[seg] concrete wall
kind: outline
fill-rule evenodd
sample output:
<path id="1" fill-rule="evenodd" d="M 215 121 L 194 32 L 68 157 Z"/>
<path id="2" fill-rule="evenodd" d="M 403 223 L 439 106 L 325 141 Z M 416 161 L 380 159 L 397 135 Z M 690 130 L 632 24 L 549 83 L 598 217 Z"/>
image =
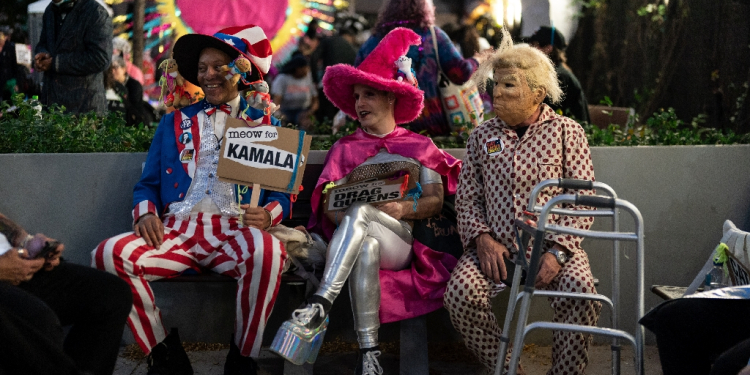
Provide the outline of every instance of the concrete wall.
<path id="1" fill-rule="evenodd" d="M 620 147 L 594 147 L 592 153 L 597 179 L 612 186 L 622 198 L 630 201 L 642 211 L 646 229 L 646 284 L 688 285 L 720 238 L 723 221 L 729 219 L 746 231 L 750 228 L 750 145 L 734 146 Z M 66 259 L 81 264 L 89 264 L 89 252 L 103 239 L 131 229 L 131 189 L 139 177 L 145 154 L 0 154 L 0 211 L 32 232 L 43 232 L 66 243 Z M 234 284 L 230 283 L 207 285 L 191 283 L 156 283 L 154 288 L 167 324 L 179 326 L 184 340 L 223 342 L 228 340 L 232 325 Z M 593 272 L 601 281 L 599 291 L 610 294 L 611 243 L 588 240 L 583 243 L 591 260 Z M 622 310 L 622 321 L 634 328 L 635 318 L 633 300 L 635 254 L 632 245 L 624 245 L 622 288 L 625 304 Z M 332 319 L 330 336 L 339 335 L 346 340 L 354 340 L 347 296 L 345 292 L 335 304 L 334 313 L 339 319 Z M 282 288 L 270 327 L 274 330 L 301 301 L 302 291 L 294 287 Z M 436 340 L 455 340 L 458 336 L 451 328 L 444 310 L 429 316 L 430 338 Z M 550 317 L 549 308 L 545 301 L 538 302 L 532 319 Z M 397 340 L 397 326 L 387 325 L 381 334 L 383 341 Z M 541 332 L 530 339 L 538 343 L 550 342 L 550 334 Z M 506 299 L 500 296 L 495 307 L 501 317 L 505 311 Z M 311 152 L 311 163 L 322 163 L 324 152 Z M 647 292 L 647 308 L 659 304 L 659 298 Z M 603 219 L 596 221 L 594 229 L 609 229 L 609 221 Z M 622 218 L 623 229 L 632 229 L 631 220 Z M 600 325 L 609 324 L 609 314 L 603 313 Z M 463 150 L 450 150 L 456 157 L 463 157 Z M 202 324 L 195 324 L 199 316 Z"/>

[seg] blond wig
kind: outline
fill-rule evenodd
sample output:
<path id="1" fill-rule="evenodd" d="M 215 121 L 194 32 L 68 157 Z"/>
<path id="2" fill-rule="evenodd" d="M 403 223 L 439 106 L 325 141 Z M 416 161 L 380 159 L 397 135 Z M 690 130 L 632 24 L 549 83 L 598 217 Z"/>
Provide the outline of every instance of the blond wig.
<path id="1" fill-rule="evenodd" d="M 516 68 L 522 71 L 531 90 L 544 87 L 547 96 L 552 103 L 559 103 L 562 99 L 563 93 L 554 66 L 549 58 L 542 52 L 526 44 L 514 45 L 510 35 L 504 26 L 502 42 L 497 49 L 488 53 L 487 58 L 478 68 L 471 77 L 471 82 L 478 86 L 480 91 L 484 91 L 488 79 L 492 79 L 495 69 Z"/>

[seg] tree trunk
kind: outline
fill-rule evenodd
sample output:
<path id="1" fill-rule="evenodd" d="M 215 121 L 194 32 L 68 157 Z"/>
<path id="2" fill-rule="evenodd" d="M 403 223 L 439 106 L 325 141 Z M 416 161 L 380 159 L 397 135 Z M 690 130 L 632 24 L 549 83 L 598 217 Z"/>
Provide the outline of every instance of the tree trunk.
<path id="1" fill-rule="evenodd" d="M 133 64 L 142 69 L 144 46 L 144 29 L 145 7 L 145 0 L 134 0 L 133 17 L 133 40 L 132 38 L 133 46 Z"/>
<path id="2" fill-rule="evenodd" d="M 600 0 L 595 8 L 585 10 L 579 29 L 568 50 L 568 63 L 579 78 L 590 103 L 596 103 L 607 95 L 615 105 L 635 107 L 642 122 L 661 108 L 673 107 L 680 118 L 688 123 L 699 114 L 706 114 L 706 126 L 726 129 L 741 133 L 750 133 L 750 16 L 750 0 L 736 0 L 717 2 L 713 0 L 672 0 L 668 2 L 648 0 Z M 655 11 L 638 15 L 653 5 L 665 5 L 663 14 Z"/>

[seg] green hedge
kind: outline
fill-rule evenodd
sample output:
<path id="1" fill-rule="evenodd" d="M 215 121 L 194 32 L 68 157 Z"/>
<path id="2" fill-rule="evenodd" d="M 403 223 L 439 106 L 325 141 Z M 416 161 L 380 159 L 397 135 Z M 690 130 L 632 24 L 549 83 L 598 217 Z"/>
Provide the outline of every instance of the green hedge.
<path id="1" fill-rule="evenodd" d="M 10 111 L 11 105 L 4 101 L 0 107 L 3 115 L 0 119 L 0 153 L 80 153 L 103 152 L 140 152 L 147 151 L 156 128 L 142 125 L 135 127 L 127 126 L 121 114 L 111 113 L 104 117 L 98 116 L 94 113 L 78 114 L 65 114 L 60 106 L 45 107 L 40 115 L 20 94 L 12 99 L 16 108 Z"/>
<path id="2" fill-rule="evenodd" d="M 629 146 L 652 145 L 693 145 L 746 144 L 750 143 L 750 134 L 737 134 L 730 130 L 726 131 L 701 126 L 705 123 L 705 115 L 699 115 L 688 124 L 679 119 L 671 107 L 666 110 L 661 110 L 646 120 L 645 125 L 637 125 L 625 130 L 616 125 L 610 125 L 605 129 L 601 129 L 596 126 L 588 124 L 583 125 L 591 146 Z"/>
<path id="3" fill-rule="evenodd" d="M 45 108 L 40 116 L 20 95 L 14 98 L 15 109 L 9 112 L 10 104 L 6 102 L 0 106 L 3 115 L 0 119 L 0 153 L 77 153 L 100 152 L 147 152 L 156 127 L 142 125 L 135 127 L 126 126 L 120 114 L 111 113 L 104 117 L 99 117 L 93 113 L 73 115 L 64 113 L 62 108 L 55 106 Z M 672 108 L 656 113 L 643 124 L 624 130 L 613 124 L 604 130 L 592 125 L 583 124 L 591 146 L 684 145 L 750 143 L 750 134 L 736 134 L 732 132 L 702 127 L 704 117 L 700 116 L 688 124 L 678 119 Z M 356 123 L 350 121 L 337 135 L 314 135 L 311 150 L 327 150 L 340 138 L 356 130 Z M 443 148 L 463 148 L 468 134 L 463 132 L 444 137 L 432 137 L 437 146 Z M 330 128 L 330 124 L 316 124 L 316 133 L 326 133 Z"/>

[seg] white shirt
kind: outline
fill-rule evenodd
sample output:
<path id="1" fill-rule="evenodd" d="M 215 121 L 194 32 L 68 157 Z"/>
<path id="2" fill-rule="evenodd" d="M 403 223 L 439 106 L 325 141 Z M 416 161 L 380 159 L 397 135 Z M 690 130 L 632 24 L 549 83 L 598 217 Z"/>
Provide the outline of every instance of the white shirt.
<path id="1" fill-rule="evenodd" d="M 217 110 L 209 117 L 214 129 L 214 133 L 220 141 L 223 137 L 225 125 L 228 117 L 235 118 L 239 112 L 240 100 L 239 94 L 234 99 L 226 103 L 231 107 L 231 112 L 228 116 L 224 111 Z M 200 212 L 204 213 L 221 215 L 221 212 L 219 208 L 213 201 L 210 196 L 206 196 L 192 208 L 191 212 L 196 213 Z M 191 185 L 186 195 L 187 197 L 193 188 L 195 182 L 191 182 Z"/>

